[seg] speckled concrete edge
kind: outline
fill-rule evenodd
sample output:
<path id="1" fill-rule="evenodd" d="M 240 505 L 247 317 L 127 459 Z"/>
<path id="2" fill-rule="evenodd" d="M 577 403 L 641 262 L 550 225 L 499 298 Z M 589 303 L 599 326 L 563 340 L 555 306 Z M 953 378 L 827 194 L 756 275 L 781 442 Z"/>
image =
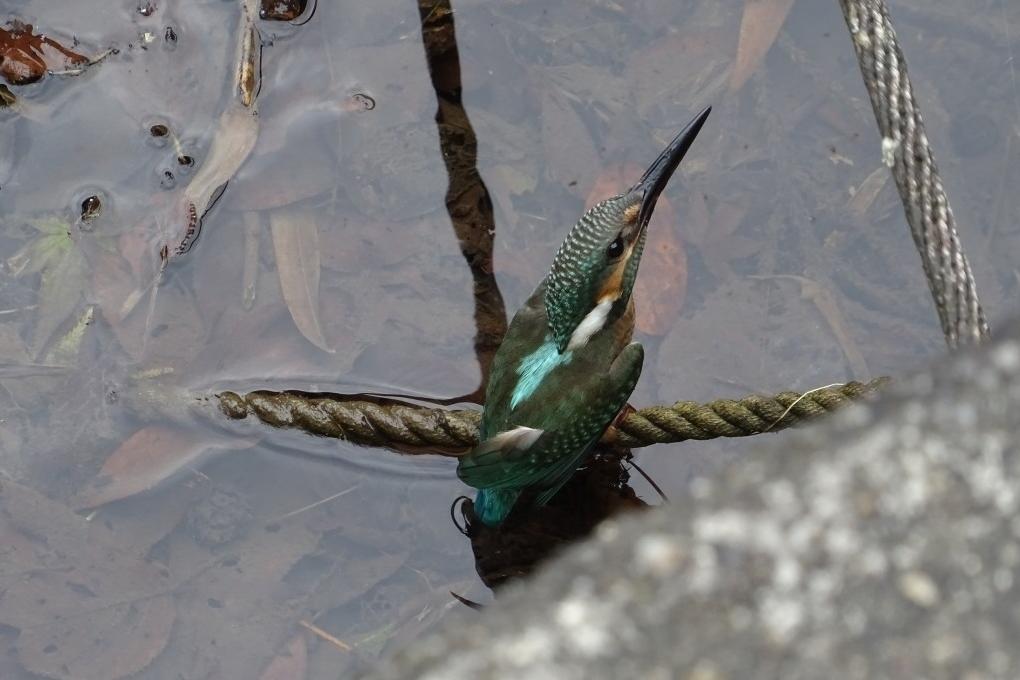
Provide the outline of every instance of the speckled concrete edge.
<path id="1" fill-rule="evenodd" d="M 482 613 L 462 612 L 441 629 L 380 664 L 368 677 L 443 680 L 499 678 L 557 679 L 638 678 L 973 678 L 1020 677 L 1020 610 L 1015 585 L 1020 567 L 1020 454 L 1020 326 L 1014 324 L 983 349 L 966 351 L 929 372 L 899 381 L 880 401 L 851 408 L 822 425 L 798 433 L 784 449 L 765 446 L 712 479 L 695 482 L 689 497 L 664 510 L 605 523 L 591 540 L 572 549 L 529 582 L 506 592 L 499 604 Z"/>

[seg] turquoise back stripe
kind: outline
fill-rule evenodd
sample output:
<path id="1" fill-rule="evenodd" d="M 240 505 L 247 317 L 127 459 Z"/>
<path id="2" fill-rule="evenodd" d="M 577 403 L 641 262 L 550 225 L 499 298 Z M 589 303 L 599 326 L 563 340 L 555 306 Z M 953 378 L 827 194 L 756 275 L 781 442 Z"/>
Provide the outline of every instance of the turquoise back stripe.
<path id="1" fill-rule="evenodd" d="M 559 366 L 568 364 L 572 358 L 572 352 L 559 353 L 554 339 L 549 335 L 543 344 L 536 350 L 523 359 L 517 369 L 518 381 L 511 396 L 510 405 L 511 410 L 534 393 L 539 386 L 552 370 Z"/>

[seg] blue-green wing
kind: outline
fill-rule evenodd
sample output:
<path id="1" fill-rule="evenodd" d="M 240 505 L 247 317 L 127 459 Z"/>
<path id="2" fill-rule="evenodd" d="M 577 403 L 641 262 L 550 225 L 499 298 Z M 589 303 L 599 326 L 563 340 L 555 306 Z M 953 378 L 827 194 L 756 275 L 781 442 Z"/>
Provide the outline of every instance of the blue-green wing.
<path id="1" fill-rule="evenodd" d="M 530 487 L 543 490 L 538 499 L 539 505 L 547 502 L 571 476 L 626 402 L 637 383 L 643 363 L 643 347 L 634 342 L 622 350 L 606 374 L 590 376 L 586 383 L 577 386 L 571 395 L 564 395 L 563 403 L 545 405 L 555 415 L 548 420 L 555 426 L 531 435 L 529 445 L 523 448 L 516 445 L 520 437 L 507 437 L 507 443 L 483 442 L 472 452 L 460 460 L 457 474 L 466 484 L 479 489 L 520 489 Z M 583 402 L 569 397 L 583 395 Z"/>

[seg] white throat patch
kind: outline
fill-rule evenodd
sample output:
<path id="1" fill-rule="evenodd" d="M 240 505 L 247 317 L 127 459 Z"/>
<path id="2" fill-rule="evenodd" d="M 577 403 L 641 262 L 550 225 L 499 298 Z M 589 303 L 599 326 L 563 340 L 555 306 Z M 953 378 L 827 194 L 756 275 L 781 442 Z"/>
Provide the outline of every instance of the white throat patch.
<path id="1" fill-rule="evenodd" d="M 603 328 L 615 299 L 607 296 L 601 299 L 597 305 L 592 309 L 578 325 L 572 334 L 567 345 L 567 351 L 572 351 L 585 346 L 592 336 Z"/>

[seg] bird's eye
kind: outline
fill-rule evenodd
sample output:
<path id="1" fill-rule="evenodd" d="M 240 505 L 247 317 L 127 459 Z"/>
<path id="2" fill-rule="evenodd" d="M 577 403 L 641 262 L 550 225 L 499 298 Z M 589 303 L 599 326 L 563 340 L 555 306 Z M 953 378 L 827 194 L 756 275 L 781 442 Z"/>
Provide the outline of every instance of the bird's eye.
<path id="1" fill-rule="evenodd" d="M 607 247 L 606 254 L 608 258 L 616 258 L 622 255 L 624 248 L 623 239 L 619 236 Z"/>

